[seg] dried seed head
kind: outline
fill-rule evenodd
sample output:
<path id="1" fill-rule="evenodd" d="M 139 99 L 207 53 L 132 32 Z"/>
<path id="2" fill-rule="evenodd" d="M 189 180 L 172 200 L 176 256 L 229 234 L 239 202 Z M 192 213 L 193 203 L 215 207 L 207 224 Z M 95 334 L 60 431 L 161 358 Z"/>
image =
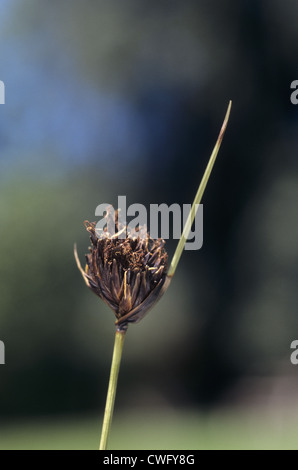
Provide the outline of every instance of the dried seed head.
<path id="1" fill-rule="evenodd" d="M 151 238 L 145 227 L 141 227 L 125 238 L 117 238 L 128 228 L 118 223 L 118 211 L 115 212 L 115 221 L 111 211 L 107 211 L 107 224 L 104 230 L 97 234 L 95 223 L 85 222 L 86 228 L 90 235 L 91 245 L 89 252 L 86 256 L 86 265 L 85 272 L 81 266 L 75 250 L 75 256 L 80 270 L 88 287 L 108 304 L 114 312 L 117 319 L 116 324 L 119 329 L 126 329 L 128 323 L 136 323 L 143 317 L 164 292 L 169 284 L 169 279 L 166 274 L 167 270 L 167 254 L 164 248 L 165 241 L 161 239 L 155 240 Z M 108 230 L 112 223 L 117 233 L 112 235 Z"/>

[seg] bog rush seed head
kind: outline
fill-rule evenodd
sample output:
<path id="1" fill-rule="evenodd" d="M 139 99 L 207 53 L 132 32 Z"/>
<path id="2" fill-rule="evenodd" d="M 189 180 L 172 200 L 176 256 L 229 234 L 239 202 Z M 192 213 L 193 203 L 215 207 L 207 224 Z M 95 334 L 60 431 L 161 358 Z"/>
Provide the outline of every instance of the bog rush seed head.
<path id="1" fill-rule="evenodd" d="M 106 217 L 107 221 L 106 229 L 100 234 L 96 233 L 96 224 L 85 221 L 85 226 L 90 235 L 91 246 L 86 257 L 86 266 L 84 271 L 75 253 L 78 266 L 87 285 L 91 290 L 109 305 L 116 315 L 116 325 L 119 330 L 127 328 L 128 323 L 138 323 L 164 292 L 169 284 L 166 280 L 167 274 L 167 261 L 168 257 L 165 248 L 165 241 L 161 239 L 153 240 L 147 231 L 144 236 L 145 227 L 140 227 L 139 230 L 124 239 L 116 236 L 126 230 L 127 226 L 123 227 L 118 221 L 118 211 L 115 212 L 116 220 L 109 220 L 114 214 L 107 211 Z M 108 227 L 112 222 L 116 224 L 117 233 L 111 236 L 108 231 Z M 142 237 L 137 233 L 142 231 Z"/>

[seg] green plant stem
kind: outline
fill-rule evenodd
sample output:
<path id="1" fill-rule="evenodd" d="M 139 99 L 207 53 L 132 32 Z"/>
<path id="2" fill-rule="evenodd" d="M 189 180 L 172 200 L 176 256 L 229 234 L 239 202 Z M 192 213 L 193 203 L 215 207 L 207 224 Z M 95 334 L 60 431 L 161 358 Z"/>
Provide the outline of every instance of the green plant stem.
<path id="1" fill-rule="evenodd" d="M 228 107 L 222 127 L 219 134 L 218 138 L 211 155 L 207 166 L 194 200 L 180 239 L 173 257 L 171 263 L 168 273 L 168 277 L 172 277 L 174 274 L 176 269 L 192 226 L 197 211 L 203 195 L 212 170 L 227 126 L 231 109 L 232 102 L 230 100 Z"/>
<path id="2" fill-rule="evenodd" d="M 106 450 L 108 441 L 109 435 L 113 414 L 114 405 L 117 387 L 117 384 L 121 360 L 124 341 L 126 330 L 116 331 L 113 354 L 110 375 L 108 390 L 107 395 L 106 404 L 103 422 L 100 444 L 99 450 Z"/>

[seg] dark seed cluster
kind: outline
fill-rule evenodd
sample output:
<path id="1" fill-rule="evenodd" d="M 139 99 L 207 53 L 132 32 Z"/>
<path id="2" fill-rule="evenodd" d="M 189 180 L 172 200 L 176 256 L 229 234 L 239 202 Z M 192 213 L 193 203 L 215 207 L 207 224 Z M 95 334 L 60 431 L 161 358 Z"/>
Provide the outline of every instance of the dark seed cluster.
<path id="1" fill-rule="evenodd" d="M 132 235 L 122 239 L 117 237 L 126 227 L 120 227 L 116 219 L 116 234 L 111 236 L 107 230 L 97 233 L 95 223 L 85 222 L 86 228 L 90 235 L 91 245 L 89 252 L 86 256 L 86 271 L 82 273 L 88 286 L 113 309 L 117 318 L 116 325 L 124 327 L 130 322 L 137 322 L 143 317 L 164 291 L 167 267 L 167 254 L 164 248 L 165 241 L 161 239 L 153 240 L 143 227 Z"/>

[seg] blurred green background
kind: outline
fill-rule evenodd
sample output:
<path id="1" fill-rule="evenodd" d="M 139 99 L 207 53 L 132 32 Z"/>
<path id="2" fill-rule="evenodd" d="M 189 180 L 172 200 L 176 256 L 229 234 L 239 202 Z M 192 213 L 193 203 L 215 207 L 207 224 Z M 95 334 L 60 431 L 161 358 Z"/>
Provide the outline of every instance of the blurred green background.
<path id="1" fill-rule="evenodd" d="M 290 83 L 298 78 L 298 3 L 293 0 L 210 0 L 177 2 L 64 0 L 0 0 L 0 78 L 6 85 L 6 104 L 0 107 L 0 335 L 6 347 L 6 365 L 0 366 L 0 449 L 97 448 L 106 392 L 114 335 L 114 314 L 86 288 L 74 263 L 72 243 L 77 242 L 81 260 L 90 243 L 82 221 L 94 219 L 96 205 L 106 202 L 116 205 L 118 195 L 126 195 L 129 203 L 191 203 L 218 133 L 229 99 L 233 100 L 232 114 L 223 145 L 204 198 L 204 245 L 200 251 L 184 253 L 171 287 L 157 306 L 139 325 L 129 327 L 120 377 L 111 442 L 112 449 L 160 448 L 169 449 L 230 448 L 297 448 L 298 369 L 290 363 L 291 342 L 298 338 L 298 209 L 298 108 L 290 103 Z M 168 252 L 172 254 L 176 243 L 168 242 Z"/>

